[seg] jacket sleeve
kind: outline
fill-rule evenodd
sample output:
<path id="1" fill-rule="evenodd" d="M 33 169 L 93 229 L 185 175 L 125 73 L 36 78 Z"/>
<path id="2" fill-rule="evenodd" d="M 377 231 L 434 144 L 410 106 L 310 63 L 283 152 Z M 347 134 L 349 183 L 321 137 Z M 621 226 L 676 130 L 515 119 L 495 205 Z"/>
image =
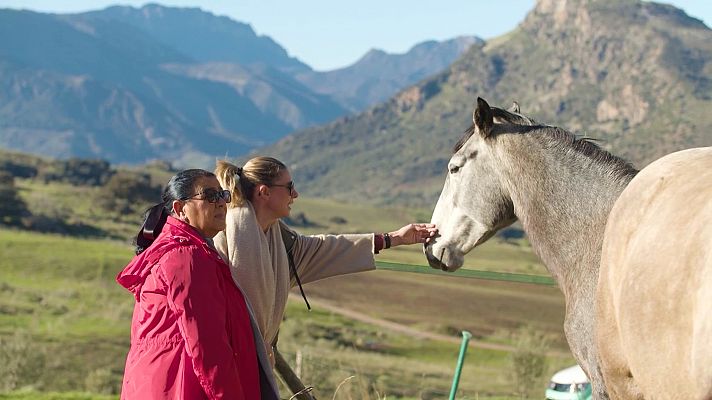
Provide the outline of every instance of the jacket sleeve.
<path id="1" fill-rule="evenodd" d="M 294 261 L 302 283 L 307 283 L 334 276 L 371 270 L 375 269 L 375 264 L 373 251 L 374 247 L 374 234 L 320 235 L 308 236 L 297 234 L 296 242 L 294 248 Z"/>
<path id="2" fill-rule="evenodd" d="M 158 270 L 167 287 L 168 304 L 176 313 L 181 334 L 185 342 L 186 350 L 192 361 L 192 367 L 201 385 L 209 399 L 243 399 L 244 394 L 237 369 L 232 348 L 227 333 L 226 301 L 224 283 L 220 278 L 218 261 L 211 258 L 210 254 L 195 246 L 184 246 L 168 253 L 162 259 Z"/>

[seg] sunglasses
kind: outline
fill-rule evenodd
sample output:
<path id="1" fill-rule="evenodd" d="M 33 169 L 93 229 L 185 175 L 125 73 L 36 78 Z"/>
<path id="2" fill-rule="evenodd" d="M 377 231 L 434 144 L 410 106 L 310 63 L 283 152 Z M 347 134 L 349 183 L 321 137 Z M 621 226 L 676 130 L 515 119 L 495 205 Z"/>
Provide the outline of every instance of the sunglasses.
<path id="1" fill-rule="evenodd" d="M 228 190 L 224 190 L 206 189 L 202 192 L 182 199 L 180 200 L 186 200 L 195 198 L 202 195 L 202 198 L 197 198 L 197 200 L 205 200 L 211 203 L 216 203 L 222 199 L 227 203 L 231 203 L 231 192 Z"/>
<path id="2" fill-rule="evenodd" d="M 295 185 L 293 181 L 291 181 L 286 184 L 280 185 L 281 184 L 277 184 L 267 185 L 270 187 L 283 187 L 287 189 L 288 189 L 290 196 L 293 196 L 295 192 Z"/>

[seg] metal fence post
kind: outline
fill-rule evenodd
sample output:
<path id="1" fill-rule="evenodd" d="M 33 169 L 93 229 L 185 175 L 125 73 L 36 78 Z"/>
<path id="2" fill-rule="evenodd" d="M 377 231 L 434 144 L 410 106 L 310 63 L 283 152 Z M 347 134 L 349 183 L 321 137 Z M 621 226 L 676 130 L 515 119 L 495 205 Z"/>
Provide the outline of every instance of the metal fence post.
<path id="1" fill-rule="evenodd" d="M 462 331 L 462 341 L 456 368 L 450 393 L 449 400 L 454 400 L 455 396 L 458 386 L 461 372 L 464 361 L 468 343 L 472 336 L 470 332 L 466 331 Z"/>

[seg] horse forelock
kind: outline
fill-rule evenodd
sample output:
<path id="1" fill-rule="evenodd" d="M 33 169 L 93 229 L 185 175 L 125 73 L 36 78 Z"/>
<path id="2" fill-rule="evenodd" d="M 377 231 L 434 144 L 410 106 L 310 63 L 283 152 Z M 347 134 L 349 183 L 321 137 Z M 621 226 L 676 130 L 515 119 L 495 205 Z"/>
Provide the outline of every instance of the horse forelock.
<path id="1" fill-rule="evenodd" d="M 458 152 L 473 135 L 475 132 L 475 127 L 474 122 L 469 128 L 465 130 L 462 137 L 458 140 L 453 148 L 453 154 Z"/>

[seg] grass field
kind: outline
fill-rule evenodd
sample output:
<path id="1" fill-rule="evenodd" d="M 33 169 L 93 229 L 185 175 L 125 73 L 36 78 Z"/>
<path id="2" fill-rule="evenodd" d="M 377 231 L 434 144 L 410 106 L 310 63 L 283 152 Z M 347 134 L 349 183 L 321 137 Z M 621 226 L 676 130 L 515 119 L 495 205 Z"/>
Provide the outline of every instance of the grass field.
<path id="1" fill-rule="evenodd" d="M 118 217 L 100 213 L 93 203 L 99 194 L 87 188 L 45 187 L 24 183 L 22 195 L 37 209 L 47 198 L 61 197 L 53 206 L 55 211 L 70 209 L 74 223 L 92 223 L 90 232 L 100 232 L 113 239 L 75 238 L 0 228 L 0 391 L 16 390 L 0 395 L 0 399 L 116 399 L 129 342 L 129 327 L 134 299 L 114 282 L 114 276 L 132 257 L 128 236 L 136 230 L 137 214 Z M 330 279 L 305 286 L 308 296 L 379 319 L 391 321 L 420 330 L 458 337 L 463 329 L 471 331 L 478 342 L 513 345 L 516 333 L 523 327 L 531 327 L 551 340 L 548 370 L 532 392 L 541 395 L 548 374 L 571 363 L 562 335 L 563 301 L 556 287 L 509 283 L 386 271 L 378 271 Z M 301 375 L 307 383 L 315 385 L 319 398 L 331 398 L 341 383 L 336 399 L 399 398 L 442 398 L 447 396 L 459 346 L 448 341 L 418 339 L 317 308 L 307 313 L 302 302 L 290 302 L 280 338 L 280 349 L 294 364 L 298 353 L 301 357 Z M 428 220 L 427 210 L 385 209 L 300 198 L 292 212 L 302 212 L 318 226 L 297 229 L 305 233 L 328 232 L 367 232 L 393 230 L 408 222 Z M 470 347 L 457 398 L 515 398 L 510 352 Z M 508 241 L 494 239 L 468 257 L 467 268 L 543 274 L 544 270 L 524 240 Z M 425 264 L 420 248 L 385 250 L 378 260 Z"/>

